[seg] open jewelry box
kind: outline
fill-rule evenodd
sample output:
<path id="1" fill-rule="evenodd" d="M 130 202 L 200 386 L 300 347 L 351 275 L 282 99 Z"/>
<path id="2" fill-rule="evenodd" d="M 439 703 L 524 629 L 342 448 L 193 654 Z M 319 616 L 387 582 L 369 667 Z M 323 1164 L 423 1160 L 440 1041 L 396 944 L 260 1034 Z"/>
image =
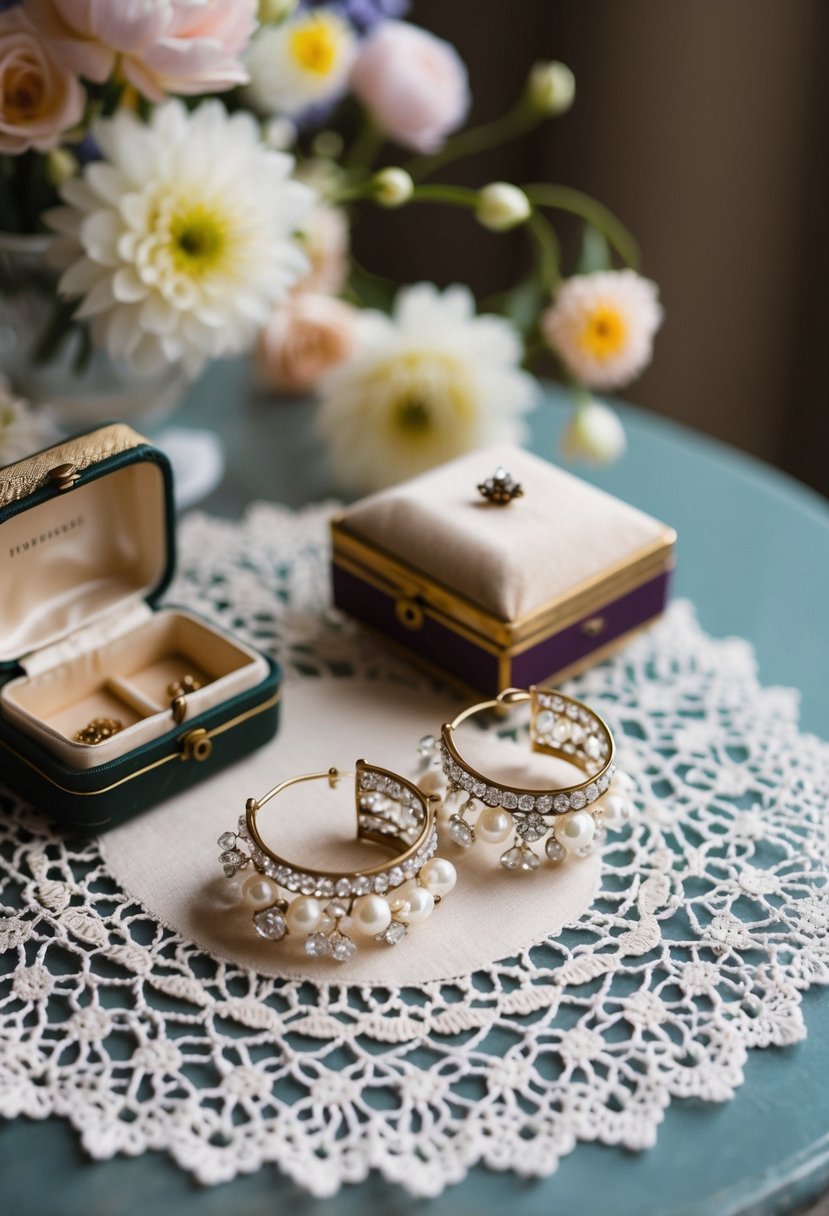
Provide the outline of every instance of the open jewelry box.
<path id="1" fill-rule="evenodd" d="M 561 678 L 599 660 L 664 610 L 674 561 L 675 532 L 670 527 L 523 449 L 501 445 L 469 454 L 350 506 L 332 524 L 334 603 L 441 674 L 493 696 L 507 686 L 525 687 Z M 501 466 L 521 486 L 522 495 L 502 504 L 484 498 L 479 491 Z"/>
<path id="2" fill-rule="evenodd" d="M 266 742 L 277 729 L 280 673 L 276 662 L 186 610 L 157 606 L 172 577 L 175 559 L 172 477 L 166 457 L 127 426 L 114 424 L 65 442 L 0 471 L 0 779 L 70 827 L 100 830 L 173 795 Z"/>

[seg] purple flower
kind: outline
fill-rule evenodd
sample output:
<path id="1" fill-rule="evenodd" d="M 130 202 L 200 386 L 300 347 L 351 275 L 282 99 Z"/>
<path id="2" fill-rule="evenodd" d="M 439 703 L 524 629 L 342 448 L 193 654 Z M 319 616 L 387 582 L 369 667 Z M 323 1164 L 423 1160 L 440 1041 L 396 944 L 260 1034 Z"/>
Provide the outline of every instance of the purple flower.
<path id="1" fill-rule="evenodd" d="M 330 2 L 323 0 L 305 0 L 303 7 L 312 8 L 324 7 L 339 14 L 353 26 L 360 33 L 368 32 L 378 24 L 389 19 L 398 19 L 404 16 L 410 7 L 409 0 L 334 0 Z"/>

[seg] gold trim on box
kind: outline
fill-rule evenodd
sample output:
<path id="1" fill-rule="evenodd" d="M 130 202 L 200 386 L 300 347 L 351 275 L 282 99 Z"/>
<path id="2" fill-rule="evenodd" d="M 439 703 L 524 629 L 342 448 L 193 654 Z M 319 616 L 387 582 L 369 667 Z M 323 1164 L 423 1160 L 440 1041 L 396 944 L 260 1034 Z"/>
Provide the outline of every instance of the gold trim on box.
<path id="1" fill-rule="evenodd" d="M 55 470 L 72 468 L 72 485 L 80 479 L 78 475 L 88 468 L 106 459 L 139 446 L 147 442 L 141 435 L 125 424 L 115 423 L 75 439 L 68 440 L 0 470 L 0 509 L 25 498 L 45 484 L 52 483 L 65 490 L 72 487 L 55 482 Z"/>
<path id="2" fill-rule="evenodd" d="M 180 746 L 177 750 L 103 788 L 89 791 L 79 791 L 62 785 L 26 757 L 15 751 L 7 741 L 0 737 L 0 744 L 53 786 L 63 792 L 79 797 L 96 797 L 107 793 L 174 760 L 180 760 L 189 758 Z M 210 740 L 272 708 L 281 700 L 281 690 L 267 701 L 223 723 L 199 737 L 202 741 Z M 196 732 L 190 731 L 179 739 L 179 743 L 183 745 Z"/>
<path id="3" fill-rule="evenodd" d="M 594 616 L 606 605 L 674 567 L 673 550 L 676 532 L 666 526 L 661 537 L 622 560 L 514 621 L 505 621 L 423 572 L 408 566 L 382 548 L 355 537 L 347 531 L 341 515 L 332 522 L 333 562 L 396 600 L 417 601 L 425 614 L 494 654 L 519 654 L 550 635 L 579 622 L 583 617 Z"/>

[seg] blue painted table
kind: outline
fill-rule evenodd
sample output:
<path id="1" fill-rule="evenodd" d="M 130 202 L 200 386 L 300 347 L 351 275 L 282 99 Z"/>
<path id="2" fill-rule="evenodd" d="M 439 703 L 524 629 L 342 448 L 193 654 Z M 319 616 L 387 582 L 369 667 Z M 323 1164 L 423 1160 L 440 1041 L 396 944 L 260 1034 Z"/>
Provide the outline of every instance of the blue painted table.
<path id="1" fill-rule="evenodd" d="M 328 1202 L 311 1199 L 268 1169 L 212 1190 L 201 1189 L 160 1154 L 91 1164 L 79 1150 L 74 1132 L 62 1121 L 0 1123 L 0 1215 L 7 1216 L 250 1216 L 290 1211 L 296 1216 L 335 1212 L 344 1216 L 402 1216 L 428 1210 L 430 1216 L 494 1216 L 508 1210 L 512 1216 L 719 1216 L 794 1213 L 829 1185 L 829 994 L 814 990 L 803 998 L 809 1039 L 794 1047 L 750 1053 L 743 1086 L 733 1101 L 721 1106 L 676 1101 L 667 1112 L 655 1150 L 640 1154 L 581 1144 L 550 1179 L 529 1183 L 476 1168 L 465 1183 L 430 1202 L 415 1200 L 375 1179 Z M 802 690 L 802 726 L 825 737 L 829 734 L 829 509 L 823 500 L 770 468 L 630 406 L 622 411 L 630 443 L 628 454 L 613 468 L 587 475 L 590 480 L 676 526 L 679 536 L 676 591 L 694 600 L 703 626 L 713 635 L 739 634 L 755 644 L 762 682 L 789 684 Z M 332 486 L 313 434 L 308 405 L 271 402 L 250 389 L 240 364 L 215 369 L 196 389 L 177 422 L 216 428 L 228 446 L 227 480 L 205 505 L 211 511 L 233 515 L 257 496 L 296 505 L 331 494 Z M 533 448 L 554 459 L 567 406 L 553 389 L 533 420 Z"/>

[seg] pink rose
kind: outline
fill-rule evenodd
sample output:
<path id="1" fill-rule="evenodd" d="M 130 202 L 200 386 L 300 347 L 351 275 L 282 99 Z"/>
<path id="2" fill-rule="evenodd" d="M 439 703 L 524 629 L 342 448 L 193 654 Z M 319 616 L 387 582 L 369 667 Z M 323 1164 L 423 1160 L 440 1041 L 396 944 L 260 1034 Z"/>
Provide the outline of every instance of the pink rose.
<path id="1" fill-rule="evenodd" d="M 139 0 L 24 0 L 24 9 L 49 40 L 60 59 L 85 78 L 99 83 L 105 81 L 118 63 L 125 79 L 151 101 L 161 101 L 167 93 L 194 94 L 225 90 L 249 79 L 239 59 L 255 28 L 257 0 L 214 0 L 200 5 L 189 0 L 167 0 L 163 4 Z"/>
<path id="2" fill-rule="evenodd" d="M 375 121 L 387 134 L 403 146 L 422 152 L 432 152 L 440 147 L 449 133 L 461 125 L 467 114 L 470 102 L 467 73 L 464 63 L 450 44 L 415 26 L 402 22 L 388 21 L 379 25 L 363 44 L 352 71 L 351 84 L 354 91 L 367 107 Z"/>
<path id="3" fill-rule="evenodd" d="M 294 290 L 336 296 L 343 288 L 349 272 L 349 226 L 344 210 L 320 202 L 310 213 L 300 233 L 301 242 L 310 264 L 310 271 Z"/>
<path id="4" fill-rule="evenodd" d="M 310 293 L 299 293 L 276 307 L 260 336 L 257 352 L 257 363 L 262 380 L 270 387 L 278 390 L 303 392 L 312 389 L 322 376 L 353 353 L 356 343 L 356 310 L 346 303 L 332 297 Z"/>
<path id="5" fill-rule="evenodd" d="M 62 133 L 80 122 L 84 112 L 85 94 L 75 76 L 59 63 L 19 8 L 13 8 L 0 14 L 0 152 L 18 154 L 32 148 L 43 151 L 54 147 Z"/>

